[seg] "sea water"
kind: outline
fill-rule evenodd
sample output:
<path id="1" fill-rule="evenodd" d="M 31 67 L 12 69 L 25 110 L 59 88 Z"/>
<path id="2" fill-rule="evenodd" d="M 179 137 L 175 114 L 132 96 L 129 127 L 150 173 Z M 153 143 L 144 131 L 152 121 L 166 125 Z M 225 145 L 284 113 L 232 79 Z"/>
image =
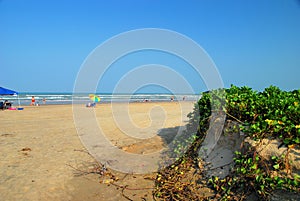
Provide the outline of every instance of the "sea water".
<path id="1" fill-rule="evenodd" d="M 33 95 L 36 103 L 40 105 L 47 104 L 86 104 L 93 101 L 89 97 L 88 93 L 77 94 L 69 93 L 30 93 L 21 93 L 17 96 L 0 96 L 2 101 L 7 100 L 13 103 L 14 106 L 21 105 L 30 105 L 32 97 Z M 149 94 L 143 93 L 145 94 L 119 94 L 99 93 L 95 94 L 100 97 L 102 103 L 117 102 L 154 102 L 177 101 L 196 101 L 200 99 L 200 95 L 194 94 L 155 94 L 153 93 Z"/>

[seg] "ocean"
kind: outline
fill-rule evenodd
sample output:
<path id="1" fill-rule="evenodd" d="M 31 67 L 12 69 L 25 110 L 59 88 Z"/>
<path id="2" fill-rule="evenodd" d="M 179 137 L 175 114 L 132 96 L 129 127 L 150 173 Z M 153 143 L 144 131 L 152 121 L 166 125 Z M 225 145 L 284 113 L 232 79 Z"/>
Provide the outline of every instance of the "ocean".
<path id="1" fill-rule="evenodd" d="M 41 105 L 44 104 L 43 99 L 45 99 L 47 104 L 86 104 L 92 102 L 89 98 L 89 94 L 85 93 L 84 94 L 62 93 L 19 93 L 19 96 L 0 96 L 1 101 L 7 100 L 13 103 L 13 106 L 22 105 L 30 105 L 32 96 L 34 96 L 37 103 Z M 169 101 L 173 98 L 174 101 L 183 101 L 181 100 L 190 101 L 196 101 L 200 99 L 200 95 L 190 94 L 182 94 L 178 95 L 168 94 L 117 94 L 99 93 L 95 94 L 101 98 L 101 102 L 105 103 L 116 102 L 139 102 L 150 101 L 152 102 Z"/>

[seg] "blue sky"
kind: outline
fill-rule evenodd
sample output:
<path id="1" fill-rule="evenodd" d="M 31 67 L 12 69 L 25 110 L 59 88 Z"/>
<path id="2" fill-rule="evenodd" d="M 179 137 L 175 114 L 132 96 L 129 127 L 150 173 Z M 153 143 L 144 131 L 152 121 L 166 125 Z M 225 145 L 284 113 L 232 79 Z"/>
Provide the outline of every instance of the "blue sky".
<path id="1" fill-rule="evenodd" d="M 203 0 L 178 1 L 174 0 L 114 0 L 110 1 L 94 0 L 46 0 L 42 1 L 34 0 L 0 0 L 0 64 L 1 74 L 0 85 L 9 88 L 22 92 L 72 92 L 75 80 L 82 64 L 88 55 L 99 45 L 110 38 L 120 33 L 136 29 L 149 28 L 158 28 L 171 30 L 182 34 L 192 39 L 205 49 L 215 63 L 227 88 L 232 84 L 240 86 L 246 85 L 256 90 L 261 90 L 271 85 L 275 85 L 284 90 L 300 89 L 300 2 L 296 0 Z M 182 61 L 170 66 L 190 81 L 191 85 L 196 92 L 206 91 L 204 83 L 193 76 L 193 71 L 187 70 Z M 119 79 L 126 71 L 112 67 L 104 80 L 105 84 L 98 87 L 99 92 L 111 92 Z M 153 63 L 151 57 L 156 62 L 160 62 L 163 55 L 154 55 L 146 55 L 145 64 Z M 148 87 L 142 87 L 145 92 L 153 92 L 161 89 Z M 127 70 L 136 67 L 128 65 Z M 142 62 L 137 62 L 142 66 Z"/>

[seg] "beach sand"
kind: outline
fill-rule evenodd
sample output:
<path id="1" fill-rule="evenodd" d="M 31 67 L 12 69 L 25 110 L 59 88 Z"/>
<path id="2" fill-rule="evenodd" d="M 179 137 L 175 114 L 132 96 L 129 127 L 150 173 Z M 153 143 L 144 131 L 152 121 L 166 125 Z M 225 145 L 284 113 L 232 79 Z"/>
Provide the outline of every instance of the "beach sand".
<path id="1" fill-rule="evenodd" d="M 124 196 L 134 200 L 152 200 L 151 193 L 155 183 L 150 179 L 154 174 L 128 174 L 110 170 L 120 180 L 114 183 L 120 186 L 104 184 L 110 181 L 98 174 L 87 174 L 95 169 L 98 163 L 87 151 L 79 137 L 74 123 L 72 105 L 43 105 L 41 106 L 25 106 L 23 111 L 0 111 L 0 120 L 1 124 L 0 135 L 0 200 L 124 200 L 128 200 Z M 153 102 L 145 103 L 130 103 L 127 112 L 120 112 L 124 107 L 124 103 L 113 104 L 117 113 L 113 113 L 110 104 L 97 104 L 96 108 L 87 108 L 82 104 L 82 110 L 93 110 L 98 123 L 104 133 L 111 143 L 120 149 L 130 153 L 143 154 L 161 150 L 179 129 L 187 123 L 186 115 L 194 108 L 194 102 L 165 102 L 159 103 Z M 153 137 L 141 139 L 127 135 L 129 133 L 139 135 L 136 128 L 142 129 Z M 132 125 L 125 128 L 122 124 L 122 115 L 129 114 Z M 128 185 L 124 191 L 119 187 Z M 116 122 L 116 114 L 120 122 Z M 122 126 L 122 130 L 117 126 Z"/>

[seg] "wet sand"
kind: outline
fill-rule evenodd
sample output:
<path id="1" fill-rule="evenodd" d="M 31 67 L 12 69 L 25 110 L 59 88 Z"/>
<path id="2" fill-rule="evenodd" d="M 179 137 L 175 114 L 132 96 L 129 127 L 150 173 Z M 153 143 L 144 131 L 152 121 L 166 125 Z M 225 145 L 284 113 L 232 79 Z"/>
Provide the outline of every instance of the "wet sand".
<path id="1" fill-rule="evenodd" d="M 0 111 L 0 120 L 1 124 L 0 135 L 0 200 L 127 200 L 124 195 L 134 200 L 152 200 L 151 189 L 155 186 L 151 178 L 152 174 L 139 175 L 122 173 L 112 170 L 110 171 L 120 180 L 114 183 L 120 186 L 128 185 L 127 189 L 123 191 L 117 186 L 105 184 L 108 179 L 96 174 L 85 174 L 95 168 L 97 162 L 86 150 L 79 137 L 74 123 L 72 105 L 43 105 L 41 106 L 25 106 L 23 111 Z M 115 105 L 113 111 L 110 104 L 99 104 L 94 108 L 81 107 L 85 110 L 93 110 L 97 121 L 102 130 L 113 145 L 124 151 L 139 154 L 149 153 L 162 149 L 177 131 L 179 127 L 184 126 L 187 122 L 187 118 L 181 118 L 193 110 L 194 102 L 167 102 L 159 103 L 150 102 L 146 103 L 130 103 L 126 111 L 122 113 L 123 103 Z M 127 121 L 121 115 L 129 115 L 133 126 L 119 125 Z M 138 137 L 139 133 L 136 128 L 144 130 L 144 135 L 153 137 L 143 139 Z"/>

